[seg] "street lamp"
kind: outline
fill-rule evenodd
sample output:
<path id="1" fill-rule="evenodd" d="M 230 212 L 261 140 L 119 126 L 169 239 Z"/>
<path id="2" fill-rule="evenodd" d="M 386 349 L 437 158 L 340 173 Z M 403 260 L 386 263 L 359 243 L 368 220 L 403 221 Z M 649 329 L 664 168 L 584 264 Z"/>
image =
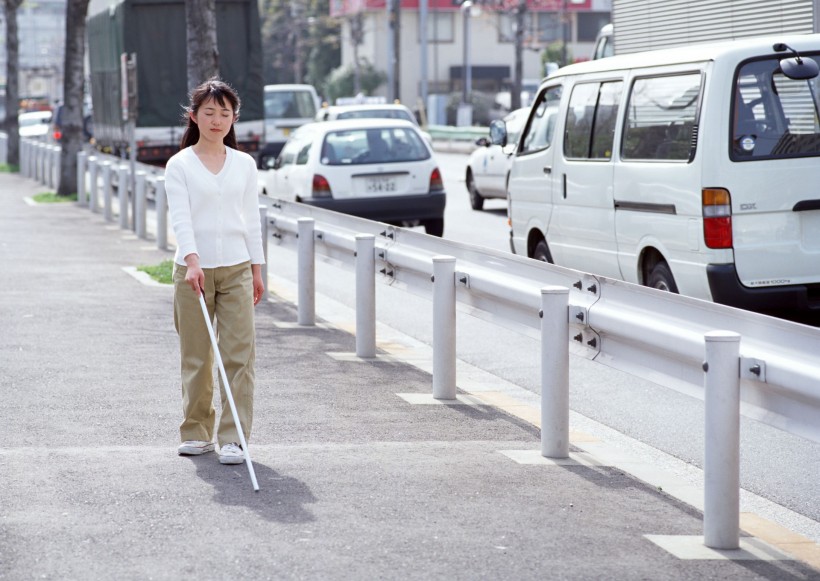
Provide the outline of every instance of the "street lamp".
<path id="1" fill-rule="evenodd" d="M 470 59 L 470 17 L 479 15 L 479 9 L 473 5 L 472 0 L 465 0 L 460 7 L 463 17 L 464 40 L 463 51 L 463 71 L 462 78 L 463 82 L 462 93 L 462 101 L 458 109 L 457 116 L 457 126 L 468 126 L 472 125 L 472 107 L 470 103 L 470 97 L 472 81 L 472 69 Z"/>
<path id="2" fill-rule="evenodd" d="M 461 11 L 463 15 L 464 43 L 463 41 L 463 79 L 462 104 L 469 104 L 472 80 L 472 74 L 470 58 L 470 11 L 472 7 L 472 0 L 467 0 L 461 4 Z"/>

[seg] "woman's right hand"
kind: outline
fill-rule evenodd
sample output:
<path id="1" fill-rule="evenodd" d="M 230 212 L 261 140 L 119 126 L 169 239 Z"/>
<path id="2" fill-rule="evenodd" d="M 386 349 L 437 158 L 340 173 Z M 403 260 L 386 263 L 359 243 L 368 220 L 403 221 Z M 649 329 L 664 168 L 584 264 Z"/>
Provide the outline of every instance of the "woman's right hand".
<path id="1" fill-rule="evenodd" d="M 205 275 L 199 264 L 199 256 L 193 253 L 186 256 L 184 260 L 185 260 L 187 267 L 185 281 L 194 291 L 198 295 L 204 290 L 205 284 Z"/>

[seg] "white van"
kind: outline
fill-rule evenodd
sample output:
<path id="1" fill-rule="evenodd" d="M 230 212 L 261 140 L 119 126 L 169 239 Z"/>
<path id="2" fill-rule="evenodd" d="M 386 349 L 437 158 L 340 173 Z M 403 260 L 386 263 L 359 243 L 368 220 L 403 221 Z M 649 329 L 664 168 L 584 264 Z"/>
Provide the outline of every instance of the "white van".
<path id="1" fill-rule="evenodd" d="M 508 182 L 512 252 L 568 267 L 748 309 L 820 309 L 820 82 L 816 74 L 820 57 L 820 34 L 746 40 L 618 56 L 567 66 L 543 82 L 520 137 Z M 490 128 L 494 143 L 503 144 L 507 137 L 503 122 L 496 120 Z"/>
<path id="2" fill-rule="evenodd" d="M 276 84 L 264 86 L 264 115 L 265 143 L 260 154 L 260 167 L 266 167 L 266 160 L 274 160 L 278 155 L 291 132 L 302 125 L 313 121 L 318 109 L 319 99 L 314 87 L 306 84 Z"/>

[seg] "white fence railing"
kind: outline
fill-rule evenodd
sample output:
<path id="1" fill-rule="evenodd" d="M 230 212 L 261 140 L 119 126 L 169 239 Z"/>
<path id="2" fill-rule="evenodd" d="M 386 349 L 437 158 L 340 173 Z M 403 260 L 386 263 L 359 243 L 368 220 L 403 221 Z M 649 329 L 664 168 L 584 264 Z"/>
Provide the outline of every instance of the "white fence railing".
<path id="1" fill-rule="evenodd" d="M 317 252 L 357 271 L 357 353 L 365 358 L 375 353 L 375 321 L 372 286 L 377 279 L 432 299 L 434 312 L 433 396 L 450 400 L 455 396 L 455 307 L 542 340 L 542 454 L 564 456 L 568 439 L 567 361 L 561 353 L 567 351 L 706 400 L 707 433 L 706 452 L 706 507 L 714 507 L 705 521 L 706 545 L 717 548 L 737 548 L 738 461 L 737 411 L 818 443 L 820 437 L 820 329 L 547 264 L 506 253 L 468 245 L 309 206 L 261 196 L 262 220 L 267 243 L 296 248 L 299 260 L 298 323 L 314 325 L 314 259 Z M 78 202 L 97 212 L 98 188 L 102 179 L 105 216 L 112 221 L 113 178 L 110 159 L 87 159 L 82 154 L 78 160 Z M 54 173 L 54 153 L 50 146 L 31 144 L 21 147 L 21 172 L 44 183 Z M 167 245 L 167 213 L 162 172 L 153 167 L 151 175 L 140 169 L 156 198 L 156 238 L 161 249 Z M 128 187 L 118 187 L 119 207 L 127 211 L 130 199 L 146 198 L 138 188 L 129 196 Z M 117 184 L 128 184 L 126 169 L 117 172 Z"/>

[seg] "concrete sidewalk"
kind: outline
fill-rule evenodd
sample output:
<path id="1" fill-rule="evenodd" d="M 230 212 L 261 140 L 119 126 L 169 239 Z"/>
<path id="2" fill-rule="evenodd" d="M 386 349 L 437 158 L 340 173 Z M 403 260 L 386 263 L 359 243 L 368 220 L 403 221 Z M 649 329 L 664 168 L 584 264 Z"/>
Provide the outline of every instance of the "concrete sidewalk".
<path id="1" fill-rule="evenodd" d="M 430 374 L 386 352 L 373 362 L 354 358 L 355 340 L 342 326 L 324 321 L 315 328 L 297 327 L 295 305 L 278 296 L 257 308 L 257 389 L 251 450 L 261 491 L 253 493 L 245 466 L 221 466 L 214 454 L 193 458 L 177 457 L 180 398 L 177 339 L 173 326 L 170 288 L 142 283 L 123 268 L 154 264 L 172 256 L 74 204 L 30 205 L 23 199 L 46 189 L 17 175 L 0 174 L 0 268 L 4 275 L 0 317 L 0 375 L 3 398 L 0 436 L 0 579 L 819 579 L 820 573 L 808 565 L 817 546 L 761 520 L 747 519 L 754 537 L 744 537 L 743 551 L 686 553 L 699 547 L 703 515 L 693 507 L 643 482 L 595 454 L 595 439 L 573 432 L 573 459 L 559 465 L 540 459 L 537 414 L 500 393 L 472 394 L 455 405 L 432 404 Z"/>

